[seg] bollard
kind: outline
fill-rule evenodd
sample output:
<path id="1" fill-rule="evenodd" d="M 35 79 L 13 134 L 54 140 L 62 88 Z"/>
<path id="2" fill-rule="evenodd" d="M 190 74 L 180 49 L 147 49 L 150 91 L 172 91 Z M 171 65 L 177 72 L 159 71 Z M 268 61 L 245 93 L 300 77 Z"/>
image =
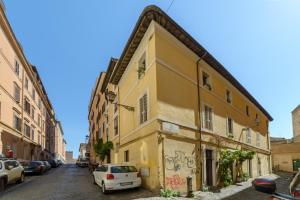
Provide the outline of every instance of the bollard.
<path id="1" fill-rule="evenodd" d="M 186 177 L 187 181 L 187 197 L 193 197 L 192 184 L 192 178 L 193 177 L 190 176 Z"/>

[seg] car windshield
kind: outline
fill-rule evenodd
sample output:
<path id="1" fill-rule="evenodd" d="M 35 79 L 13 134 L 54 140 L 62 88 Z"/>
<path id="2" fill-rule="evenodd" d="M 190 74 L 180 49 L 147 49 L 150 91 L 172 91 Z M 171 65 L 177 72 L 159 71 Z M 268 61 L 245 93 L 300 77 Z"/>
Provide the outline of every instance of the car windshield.
<path id="1" fill-rule="evenodd" d="M 111 168 L 111 173 L 124 173 L 137 172 L 137 169 L 133 166 L 114 166 L 112 167 Z"/>

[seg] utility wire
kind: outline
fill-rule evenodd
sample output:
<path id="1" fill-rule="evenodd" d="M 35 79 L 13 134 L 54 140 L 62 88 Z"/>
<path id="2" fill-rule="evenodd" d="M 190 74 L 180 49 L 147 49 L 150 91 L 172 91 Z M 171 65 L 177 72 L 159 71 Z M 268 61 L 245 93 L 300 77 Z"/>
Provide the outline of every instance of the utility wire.
<path id="1" fill-rule="evenodd" d="M 166 11 L 167 13 L 173 4 L 174 0 L 172 0 L 169 6 Z"/>

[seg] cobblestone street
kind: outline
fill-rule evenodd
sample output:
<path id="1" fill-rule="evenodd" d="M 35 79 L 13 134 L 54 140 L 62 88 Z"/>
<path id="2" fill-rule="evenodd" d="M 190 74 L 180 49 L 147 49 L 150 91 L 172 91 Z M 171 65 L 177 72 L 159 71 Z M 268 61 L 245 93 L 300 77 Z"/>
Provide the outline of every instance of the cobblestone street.
<path id="1" fill-rule="evenodd" d="M 31 200 L 68 200 L 66 199 L 78 200 L 101 199 L 114 200 L 123 199 L 121 200 L 140 198 L 153 196 L 154 194 L 146 190 L 142 189 L 137 189 L 121 191 L 116 191 L 106 195 L 102 194 L 100 187 L 93 184 L 92 177 L 89 172 L 87 168 L 79 168 L 74 165 L 66 165 L 52 170 L 41 176 L 32 176 L 26 177 L 25 182 L 19 185 L 12 184 L 8 188 L 0 197 L 1 200 L 18 200 L 22 199 Z"/>

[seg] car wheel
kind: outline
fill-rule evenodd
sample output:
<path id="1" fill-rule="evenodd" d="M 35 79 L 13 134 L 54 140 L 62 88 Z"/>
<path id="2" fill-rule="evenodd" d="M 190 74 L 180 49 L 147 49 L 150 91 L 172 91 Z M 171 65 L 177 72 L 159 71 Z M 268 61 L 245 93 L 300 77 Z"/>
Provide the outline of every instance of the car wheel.
<path id="1" fill-rule="evenodd" d="M 108 189 L 107 191 L 104 183 L 102 185 L 102 190 L 103 194 L 107 194 L 108 193 Z"/>
<path id="2" fill-rule="evenodd" d="M 3 192 L 6 188 L 6 182 L 5 178 L 1 178 L 0 181 L 0 192 Z"/>
<path id="3" fill-rule="evenodd" d="M 23 183 L 24 181 L 24 173 L 22 171 L 21 176 L 17 183 Z"/>

